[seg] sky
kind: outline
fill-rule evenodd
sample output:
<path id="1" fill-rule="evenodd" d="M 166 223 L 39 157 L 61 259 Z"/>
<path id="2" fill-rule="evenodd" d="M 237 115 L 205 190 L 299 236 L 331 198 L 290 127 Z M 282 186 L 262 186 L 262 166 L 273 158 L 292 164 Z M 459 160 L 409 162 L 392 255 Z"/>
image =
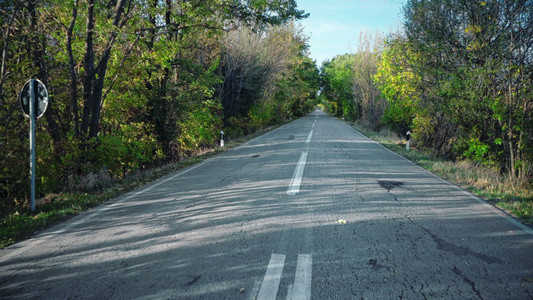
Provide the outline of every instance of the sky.
<path id="1" fill-rule="evenodd" d="M 402 8 L 407 0 L 297 0 L 298 8 L 310 13 L 310 17 L 300 22 L 303 25 L 305 34 L 310 37 L 310 57 L 317 61 L 318 66 L 321 66 L 323 61 L 332 58 L 337 55 L 356 52 L 360 32 L 371 31 L 377 30 L 386 33 L 398 30 L 401 26 L 403 19 Z"/>

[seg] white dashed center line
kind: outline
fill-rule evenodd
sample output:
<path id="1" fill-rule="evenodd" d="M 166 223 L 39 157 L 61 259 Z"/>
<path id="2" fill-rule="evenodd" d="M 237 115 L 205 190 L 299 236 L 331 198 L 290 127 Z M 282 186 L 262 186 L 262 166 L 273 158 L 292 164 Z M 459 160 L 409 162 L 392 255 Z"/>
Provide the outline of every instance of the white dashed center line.
<path id="1" fill-rule="evenodd" d="M 303 152 L 300 157 L 288 190 L 287 193 L 289 195 L 296 195 L 300 190 L 300 186 L 302 179 L 303 173 L 305 166 L 307 158 L 308 153 L 307 152 Z"/>
<path id="2" fill-rule="evenodd" d="M 276 297 L 278 290 L 285 261 L 285 255 L 277 254 L 272 254 L 269 264 L 258 294 L 257 300 L 261 300 L 276 299 Z"/>

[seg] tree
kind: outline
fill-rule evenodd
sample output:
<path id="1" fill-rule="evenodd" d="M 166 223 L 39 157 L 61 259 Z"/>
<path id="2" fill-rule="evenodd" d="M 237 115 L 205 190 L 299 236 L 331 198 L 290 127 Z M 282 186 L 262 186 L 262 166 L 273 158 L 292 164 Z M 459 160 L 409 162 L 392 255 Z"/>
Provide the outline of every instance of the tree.
<path id="1" fill-rule="evenodd" d="M 383 119 L 384 123 L 389 126 L 400 135 L 404 135 L 408 131 L 413 129 L 413 121 L 416 116 L 418 100 L 420 96 L 419 91 L 420 79 L 411 67 L 416 59 L 416 54 L 411 50 L 406 38 L 399 34 L 390 37 L 387 41 L 378 66 L 377 72 L 374 78 L 383 98 L 387 99 L 388 105 L 384 112 Z"/>
<path id="2" fill-rule="evenodd" d="M 331 112 L 337 116 L 343 116 L 348 119 L 353 120 L 360 116 L 361 107 L 354 101 L 354 58 L 354 54 L 345 54 L 334 57 L 331 61 L 327 61 L 323 63 L 321 71 L 322 83 L 322 87 L 321 96 L 331 103 L 325 106 L 330 108 Z"/>
<path id="3" fill-rule="evenodd" d="M 356 107 L 360 108 L 359 117 L 365 122 L 376 128 L 380 127 L 381 118 L 386 105 L 386 101 L 380 97 L 380 93 L 374 81 L 374 77 L 377 72 L 378 65 L 381 59 L 381 53 L 383 49 L 383 39 L 380 33 L 376 32 L 361 32 L 359 40 L 359 45 L 358 50 L 354 57 L 353 67 L 354 73 L 353 81 L 354 89 L 354 99 L 356 103 Z"/>
<path id="4" fill-rule="evenodd" d="M 425 86 L 422 90 L 421 104 L 429 111 L 429 124 L 435 129 L 434 148 L 445 146 L 447 154 L 467 156 L 486 164 L 496 164 L 514 176 L 524 178 L 531 173 L 531 141 L 525 137 L 531 134 L 531 76 L 526 75 L 531 71 L 533 16 L 533 2 L 529 0 L 513 1 L 426 1 L 418 0 L 408 2 L 405 8 L 405 29 L 411 48 L 420 58 L 413 67 L 419 75 Z"/>
<path id="5" fill-rule="evenodd" d="M 386 106 L 386 101 L 380 97 L 380 93 L 374 80 L 374 76 L 381 58 L 381 52 L 383 48 L 383 38 L 379 32 L 362 32 L 359 39 L 359 47 L 357 53 L 337 56 L 330 61 L 326 61 L 322 67 L 322 84 L 321 97 L 327 99 L 328 102 L 326 106 L 337 116 L 342 116 L 350 120 L 354 120 L 358 119 L 376 128 L 380 127 L 381 123 L 381 117 Z"/>
<path id="6" fill-rule="evenodd" d="M 223 78 L 218 90 L 218 94 L 224 109 L 225 126 L 230 126 L 238 120 L 248 118 L 254 109 L 256 113 L 262 115 L 253 127 L 261 127 L 275 118 L 279 120 L 292 115 L 291 103 L 295 102 L 296 94 L 288 97 L 281 95 L 290 92 L 293 73 L 301 66 L 298 59 L 302 59 L 305 42 L 299 30 L 292 24 L 280 26 L 274 26 L 255 32 L 249 29 L 243 28 L 237 31 L 230 32 L 226 35 L 223 55 L 219 71 Z"/>
<path id="7" fill-rule="evenodd" d="M 38 152 L 43 154 L 37 164 L 37 172 L 41 172 L 38 192 L 59 191 L 78 176 L 105 173 L 115 176 L 122 176 L 164 161 L 176 160 L 214 142 L 223 126 L 223 109 L 215 91 L 221 80 L 219 71 L 223 33 L 245 27 L 256 31 L 266 30 L 271 25 L 280 25 L 306 17 L 305 13 L 297 8 L 295 1 L 175 0 L 85 0 L 6 0 L 0 2 L 0 50 L 2 54 L 0 68 L 0 135 L 1 203 L 9 208 L 24 204 L 27 148 L 27 126 L 17 103 L 13 101 L 28 78 L 34 75 L 46 83 L 50 96 L 50 105 L 44 117 L 39 121 Z M 276 85 L 279 78 L 269 79 L 268 89 L 261 90 L 259 102 L 276 93 Z M 276 28 L 280 35 L 272 34 L 272 45 L 276 45 L 275 36 L 282 40 L 285 31 Z M 260 58 L 274 66 L 277 62 L 275 56 Z M 284 64 L 282 70 L 288 70 L 290 65 Z"/>

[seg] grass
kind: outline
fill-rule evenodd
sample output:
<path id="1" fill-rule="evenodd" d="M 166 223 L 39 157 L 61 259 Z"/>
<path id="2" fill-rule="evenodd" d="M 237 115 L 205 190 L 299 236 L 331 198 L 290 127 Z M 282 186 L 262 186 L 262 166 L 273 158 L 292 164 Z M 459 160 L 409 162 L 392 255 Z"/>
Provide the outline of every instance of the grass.
<path id="1" fill-rule="evenodd" d="M 530 182 L 521 181 L 508 175 L 502 175 L 497 170 L 466 160 L 454 162 L 436 158 L 428 150 L 413 148 L 408 152 L 405 148 L 405 140 L 400 139 L 395 133 L 387 129 L 376 132 L 360 124 L 355 124 L 354 127 L 366 136 L 378 142 L 387 148 L 408 159 L 420 166 L 438 175 L 448 181 L 456 184 L 516 217 L 526 224 L 533 225 L 533 190 Z"/>
<path id="2" fill-rule="evenodd" d="M 278 127 L 273 126 L 258 131 L 253 134 L 227 141 L 224 149 L 220 147 L 205 149 L 188 159 L 128 176 L 124 178 L 114 179 L 104 178 L 95 174 L 90 174 L 78 179 L 67 191 L 57 194 L 49 194 L 37 201 L 36 209 L 32 214 L 27 207 L 21 208 L 0 219 L 0 249 L 4 248 L 21 240 L 29 238 L 38 232 L 88 210 L 103 203 L 146 184 L 191 165 L 195 164 L 224 151 L 232 148 Z"/>

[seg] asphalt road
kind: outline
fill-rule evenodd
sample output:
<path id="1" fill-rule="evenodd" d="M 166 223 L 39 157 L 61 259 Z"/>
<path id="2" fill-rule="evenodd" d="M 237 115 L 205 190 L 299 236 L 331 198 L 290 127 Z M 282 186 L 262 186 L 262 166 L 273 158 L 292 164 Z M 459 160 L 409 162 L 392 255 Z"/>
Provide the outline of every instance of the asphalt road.
<path id="1" fill-rule="evenodd" d="M 533 231 L 463 190 L 422 169 L 366 138 L 342 122 L 317 111 L 234 149 L 141 188 L 0 252 L 0 299 L 529 299 L 533 298 Z"/>

